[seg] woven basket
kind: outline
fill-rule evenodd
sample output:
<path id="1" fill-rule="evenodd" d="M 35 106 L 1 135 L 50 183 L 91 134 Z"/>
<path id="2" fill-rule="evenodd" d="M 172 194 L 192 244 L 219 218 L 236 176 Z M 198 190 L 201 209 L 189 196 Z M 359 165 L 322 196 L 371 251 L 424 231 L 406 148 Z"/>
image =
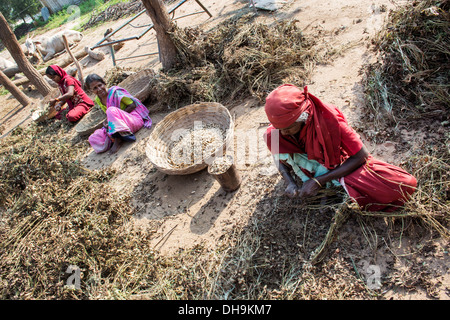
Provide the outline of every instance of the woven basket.
<path id="1" fill-rule="evenodd" d="M 117 85 L 127 90 L 130 94 L 142 102 L 146 100 L 149 96 L 151 92 L 151 81 L 155 76 L 155 72 L 151 69 L 144 69 L 131 75 Z"/>
<path id="2" fill-rule="evenodd" d="M 181 108 L 171 113 L 158 123 L 149 138 L 146 150 L 148 156 L 151 162 L 158 170 L 170 175 L 185 175 L 194 173 L 202 170 L 206 168 L 210 159 L 221 151 L 226 152 L 226 148 L 230 145 L 233 139 L 234 129 L 234 123 L 229 111 L 222 105 L 218 103 L 198 103 Z M 176 130 L 189 129 L 194 127 L 194 122 L 201 121 L 202 125 L 214 124 L 220 126 L 226 133 L 222 147 L 218 147 L 211 155 L 202 159 L 201 163 L 194 163 L 193 165 L 183 168 L 178 168 L 171 165 L 168 158 L 173 135 Z"/>
<path id="3" fill-rule="evenodd" d="M 106 115 L 104 111 L 96 104 L 91 109 L 78 123 L 75 127 L 76 132 L 81 135 L 88 135 L 92 133 L 97 129 L 101 128 L 105 119 L 106 119 Z"/>
<path id="4" fill-rule="evenodd" d="M 49 101 L 59 96 L 61 91 L 57 88 L 52 90 L 49 94 L 37 103 L 33 101 L 33 104 L 32 108 L 36 107 L 36 109 L 33 113 L 32 115 L 32 119 L 37 122 L 39 122 L 50 119 L 54 117 L 55 117 L 58 112 L 54 107 L 50 108 L 48 105 Z"/>

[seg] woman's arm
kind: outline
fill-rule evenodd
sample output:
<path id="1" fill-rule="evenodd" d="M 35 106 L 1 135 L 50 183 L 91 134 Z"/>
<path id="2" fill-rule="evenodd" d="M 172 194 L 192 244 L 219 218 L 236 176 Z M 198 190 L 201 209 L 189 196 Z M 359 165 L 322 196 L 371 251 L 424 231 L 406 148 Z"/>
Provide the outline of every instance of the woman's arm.
<path id="1" fill-rule="evenodd" d="M 133 111 L 136 107 L 136 105 L 133 101 L 132 103 L 128 105 L 126 109 L 124 109 L 124 111 L 129 113 Z"/>
<path id="2" fill-rule="evenodd" d="M 314 178 L 317 180 L 311 179 L 304 183 L 302 188 L 299 192 L 299 197 L 306 197 L 315 195 L 319 189 L 323 186 L 328 182 L 332 180 L 338 179 L 347 175 L 351 173 L 364 164 L 369 154 L 367 150 L 364 145 L 363 145 L 360 151 L 343 162 L 340 166 L 335 169 L 329 171 L 325 174 Z"/>
<path id="3" fill-rule="evenodd" d="M 61 96 L 57 98 L 50 100 L 49 103 L 50 106 L 54 106 L 57 101 L 60 109 L 63 104 L 68 100 L 73 97 L 75 91 L 74 86 L 69 86 L 67 92 Z M 55 108 L 59 111 L 56 105 Z"/>
<path id="4" fill-rule="evenodd" d="M 285 190 L 285 193 L 288 197 L 293 198 L 297 196 L 299 191 L 299 189 L 294 179 L 291 175 L 289 171 L 289 167 L 281 161 L 276 161 L 275 159 L 275 163 L 279 162 L 278 163 L 277 167 L 280 173 L 287 184 L 287 186 Z"/>

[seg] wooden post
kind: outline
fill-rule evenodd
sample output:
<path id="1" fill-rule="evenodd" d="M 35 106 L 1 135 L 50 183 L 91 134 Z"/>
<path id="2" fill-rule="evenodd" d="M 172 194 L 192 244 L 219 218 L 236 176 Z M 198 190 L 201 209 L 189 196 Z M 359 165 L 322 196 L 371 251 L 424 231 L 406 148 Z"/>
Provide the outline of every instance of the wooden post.
<path id="1" fill-rule="evenodd" d="M 153 27 L 156 32 L 156 36 L 158 44 L 160 59 L 163 69 L 166 70 L 170 69 L 175 66 L 178 61 L 178 50 L 168 32 L 171 30 L 172 24 L 168 13 L 163 1 L 161 0 L 141 0 L 149 15 L 153 23 Z"/>
<path id="2" fill-rule="evenodd" d="M 17 87 L 16 87 L 10 79 L 1 71 L 0 72 L 0 84 L 2 84 L 23 106 L 27 106 L 30 102 L 29 98 Z"/>
<path id="3" fill-rule="evenodd" d="M 207 9 L 199 0 L 195 0 L 200 7 L 208 14 L 211 19 L 212 15 Z"/>
<path id="4" fill-rule="evenodd" d="M 239 174 L 233 162 L 233 157 L 226 155 L 228 156 L 215 158 L 213 162 L 209 165 L 208 169 L 208 173 L 212 175 L 219 183 L 223 189 L 227 192 L 231 192 L 237 190 L 241 183 L 241 179 Z"/>
<path id="5" fill-rule="evenodd" d="M 30 81 L 37 89 L 41 95 L 46 96 L 51 92 L 52 88 L 27 59 L 24 54 L 18 42 L 16 37 L 12 31 L 2 13 L 0 11 L 0 39 L 4 45 L 8 50 L 20 69 Z"/>
<path id="6" fill-rule="evenodd" d="M 84 81 L 81 67 L 78 61 L 71 51 L 69 46 L 68 41 L 65 35 L 62 35 L 63 40 L 66 50 L 73 61 L 78 71 L 78 77 L 82 88 L 84 85 Z"/>

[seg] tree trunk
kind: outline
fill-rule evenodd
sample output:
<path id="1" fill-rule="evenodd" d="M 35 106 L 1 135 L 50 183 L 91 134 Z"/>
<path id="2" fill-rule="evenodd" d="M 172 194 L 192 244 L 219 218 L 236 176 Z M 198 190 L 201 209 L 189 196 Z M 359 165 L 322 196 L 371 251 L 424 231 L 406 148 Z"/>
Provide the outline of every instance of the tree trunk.
<path id="1" fill-rule="evenodd" d="M 178 59 L 178 51 L 174 43 L 168 33 L 167 33 L 171 28 L 172 23 L 170 19 L 166 8 L 162 0 L 142 0 L 147 12 L 149 15 L 153 23 L 158 43 L 160 61 L 161 61 L 163 69 L 167 70 L 173 67 L 177 63 Z"/>
<path id="2" fill-rule="evenodd" d="M 23 106 L 27 106 L 30 102 L 29 98 L 17 87 L 13 84 L 11 80 L 1 71 L 0 72 L 0 84 L 2 84 Z"/>
<path id="3" fill-rule="evenodd" d="M 39 73 L 31 64 L 27 59 L 22 51 L 17 39 L 11 30 L 7 22 L 2 13 L 0 13 L 0 39 L 4 45 L 8 50 L 20 69 L 41 94 L 41 95 L 45 96 L 49 94 L 52 89 L 51 87 Z"/>

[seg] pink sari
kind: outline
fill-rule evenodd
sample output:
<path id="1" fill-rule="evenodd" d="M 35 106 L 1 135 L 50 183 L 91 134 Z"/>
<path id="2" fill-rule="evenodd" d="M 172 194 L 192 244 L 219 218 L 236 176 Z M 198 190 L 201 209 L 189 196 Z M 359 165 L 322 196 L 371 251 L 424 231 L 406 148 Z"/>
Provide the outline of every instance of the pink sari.
<path id="1" fill-rule="evenodd" d="M 104 127 L 95 131 L 88 139 L 95 152 L 100 153 L 104 152 L 110 149 L 115 139 L 121 139 L 116 135 L 127 136 L 134 134 L 143 127 L 150 128 L 152 124 L 148 109 L 137 99 L 130 95 L 125 89 L 113 85 L 108 91 L 106 115 L 108 123 L 107 129 Z M 120 101 L 125 97 L 131 98 L 137 107 L 130 113 L 120 109 Z"/>

